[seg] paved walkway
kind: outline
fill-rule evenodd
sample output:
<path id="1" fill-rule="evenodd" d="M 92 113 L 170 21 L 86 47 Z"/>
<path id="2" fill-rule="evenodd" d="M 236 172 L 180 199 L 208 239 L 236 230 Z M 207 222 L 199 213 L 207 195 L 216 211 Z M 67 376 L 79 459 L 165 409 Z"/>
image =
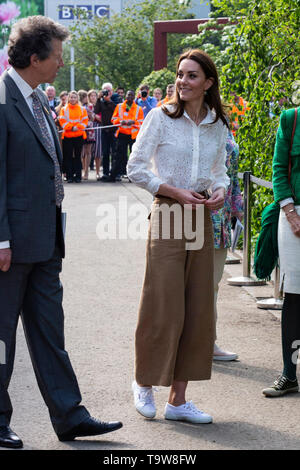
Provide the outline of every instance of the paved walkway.
<path id="1" fill-rule="evenodd" d="M 96 235 L 96 227 L 101 218 L 95 214 L 100 203 L 117 205 L 119 196 L 127 196 L 129 205 L 140 201 L 150 207 L 151 195 L 129 183 L 103 184 L 91 180 L 80 185 L 67 185 L 64 207 L 68 214 L 67 231 L 67 255 L 63 268 L 66 345 L 79 381 L 84 403 L 94 416 L 107 420 L 118 419 L 124 423 L 123 429 L 101 438 L 93 438 L 60 444 L 54 433 L 34 377 L 21 326 L 19 330 L 15 368 L 10 390 L 14 408 L 12 427 L 24 441 L 26 449 L 131 449 L 178 449 L 300 449 L 300 394 L 295 394 L 282 399 L 266 399 L 261 393 L 261 389 L 272 382 L 281 369 L 280 320 L 270 312 L 257 309 L 253 294 L 241 288 L 230 286 L 226 283 L 227 276 L 241 274 L 241 265 L 227 266 L 219 296 L 218 345 L 239 353 L 239 361 L 232 363 L 214 363 L 212 380 L 205 382 L 191 382 L 188 388 L 188 398 L 214 416 L 214 424 L 200 426 L 163 420 L 163 411 L 169 390 L 161 386 L 156 394 L 158 411 L 156 419 L 149 422 L 135 412 L 131 390 L 134 355 L 134 334 L 138 303 L 144 274 L 145 240 L 99 240 Z M 271 295 L 271 287 L 260 291 L 259 296 Z"/>

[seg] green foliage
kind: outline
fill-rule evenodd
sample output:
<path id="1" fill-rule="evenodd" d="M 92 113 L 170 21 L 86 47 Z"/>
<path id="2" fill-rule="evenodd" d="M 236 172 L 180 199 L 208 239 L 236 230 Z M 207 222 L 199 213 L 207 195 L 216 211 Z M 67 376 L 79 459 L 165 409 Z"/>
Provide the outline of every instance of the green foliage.
<path id="1" fill-rule="evenodd" d="M 83 17 L 73 30 L 73 44 L 75 48 L 76 68 L 76 89 L 78 77 L 84 77 L 89 85 L 96 86 L 95 75 L 99 77 L 100 83 L 107 81 L 112 82 L 114 86 L 121 85 L 128 89 L 135 89 L 144 77 L 150 74 L 154 67 L 153 54 L 153 47 L 154 21 L 190 18 L 188 7 L 183 4 L 179 4 L 178 0 L 164 0 L 163 4 L 160 0 L 143 0 L 126 8 L 121 13 L 114 15 L 110 18 L 96 18 L 88 23 Z M 174 67 L 174 61 L 182 49 L 180 36 L 172 35 L 168 42 L 169 63 Z"/>
<path id="2" fill-rule="evenodd" d="M 19 6 L 21 12 L 20 17 L 25 17 L 34 15 L 43 14 L 44 10 L 42 3 L 38 0 L 26 0 L 28 1 L 20 0 L 13 0 L 15 4 Z"/>
<path id="3" fill-rule="evenodd" d="M 143 83 L 148 84 L 150 88 L 150 93 L 152 94 L 154 89 L 157 88 L 161 88 L 165 94 L 167 85 L 174 83 L 175 83 L 175 72 L 171 71 L 166 68 L 165 68 L 158 71 L 152 71 L 148 76 L 144 77 L 142 81 L 140 82 Z"/>
<path id="4" fill-rule="evenodd" d="M 202 48 L 212 55 L 219 69 L 223 99 L 232 102 L 232 91 L 247 100 L 250 108 L 241 122 L 236 138 L 240 148 L 240 158 L 239 171 L 250 171 L 256 176 L 271 182 L 272 176 L 272 160 L 277 127 L 281 110 L 294 106 L 291 98 L 299 99 L 299 86 L 295 81 L 300 78 L 300 41 L 299 37 L 300 19 L 300 5 L 298 0 L 251 0 L 247 2 L 239 0 L 212 0 L 213 7 L 213 17 L 211 23 L 200 27 L 200 35 L 187 38 L 183 44 Z M 253 243 L 259 233 L 261 213 L 266 204 L 272 201 L 272 191 L 254 185 L 253 196 L 252 233 Z M 215 24 L 215 18 L 226 15 L 231 19 L 231 25 L 214 30 L 210 29 Z M 272 110 L 274 117 L 270 118 L 270 101 L 274 103 Z"/>

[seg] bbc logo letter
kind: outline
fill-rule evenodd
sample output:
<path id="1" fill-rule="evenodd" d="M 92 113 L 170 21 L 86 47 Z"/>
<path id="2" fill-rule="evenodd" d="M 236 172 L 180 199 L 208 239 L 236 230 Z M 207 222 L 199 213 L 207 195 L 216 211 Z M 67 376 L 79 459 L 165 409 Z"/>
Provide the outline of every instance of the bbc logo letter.
<path id="1" fill-rule="evenodd" d="M 106 17 L 109 18 L 110 16 L 110 10 L 109 5 L 95 5 L 95 16 L 96 16 L 100 18 Z"/>
<path id="2" fill-rule="evenodd" d="M 78 4 L 68 5 L 62 4 L 58 6 L 59 14 L 59 20 L 74 20 L 75 18 L 76 10 L 81 11 L 87 14 L 87 19 L 91 19 L 93 14 L 93 5 L 84 5 Z M 109 5 L 94 5 L 94 15 L 99 18 L 108 17 L 109 19 L 110 13 L 110 9 Z"/>
<path id="3" fill-rule="evenodd" d="M 6 364 L 6 349 L 5 344 L 4 342 L 0 340 L 0 365 L 2 364 Z"/>
<path id="4" fill-rule="evenodd" d="M 59 20 L 72 20 L 74 19 L 74 15 L 73 10 L 74 12 L 75 5 L 59 5 Z"/>

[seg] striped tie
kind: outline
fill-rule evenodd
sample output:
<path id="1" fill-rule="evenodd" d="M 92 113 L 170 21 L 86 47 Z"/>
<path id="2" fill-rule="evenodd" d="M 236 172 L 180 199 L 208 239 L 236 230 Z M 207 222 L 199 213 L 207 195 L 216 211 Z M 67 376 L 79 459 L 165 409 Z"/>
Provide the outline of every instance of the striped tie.
<path id="1" fill-rule="evenodd" d="M 64 191 L 61 173 L 56 151 L 55 147 L 49 133 L 46 123 L 45 117 L 43 111 L 41 102 L 36 91 L 31 94 L 32 102 L 33 112 L 42 134 L 44 144 L 53 161 L 54 165 L 55 173 L 55 179 L 56 205 L 59 207 L 61 204 L 64 197 Z"/>

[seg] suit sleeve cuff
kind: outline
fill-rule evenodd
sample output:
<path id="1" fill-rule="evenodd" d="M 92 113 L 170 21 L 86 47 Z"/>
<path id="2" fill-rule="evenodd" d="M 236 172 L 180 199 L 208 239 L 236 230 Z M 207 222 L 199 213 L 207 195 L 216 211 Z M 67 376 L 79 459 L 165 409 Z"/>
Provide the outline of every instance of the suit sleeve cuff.
<path id="1" fill-rule="evenodd" d="M 10 248 L 10 242 L 8 241 L 3 241 L 1 242 L 0 243 L 0 249 L 3 249 Z"/>

